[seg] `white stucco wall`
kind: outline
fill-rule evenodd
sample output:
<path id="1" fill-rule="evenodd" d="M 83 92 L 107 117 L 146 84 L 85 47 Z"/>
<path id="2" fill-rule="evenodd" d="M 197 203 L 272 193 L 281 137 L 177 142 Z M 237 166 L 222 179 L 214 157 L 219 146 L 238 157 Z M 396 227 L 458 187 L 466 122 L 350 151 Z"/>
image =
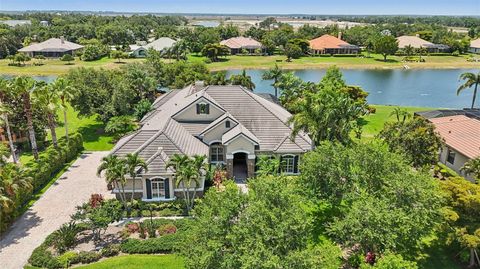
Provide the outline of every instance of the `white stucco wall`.
<path id="1" fill-rule="evenodd" d="M 465 174 L 461 169 L 463 165 L 470 159 L 458 152 L 453 149 L 449 149 L 455 152 L 455 156 L 454 163 L 452 164 L 447 161 L 448 155 L 448 148 L 444 147 L 441 152 L 440 157 L 440 162 L 444 164 L 448 167 L 452 169 L 460 175 L 470 180 L 473 180 L 473 177 L 470 176 Z"/>
<path id="2" fill-rule="evenodd" d="M 234 122 L 230 120 L 230 128 L 226 128 L 225 125 L 225 121 L 224 121 L 220 123 L 216 126 L 210 130 L 204 135 L 203 140 L 205 143 L 209 144 L 213 141 L 221 141 L 222 135 L 232 128 L 236 126 L 235 122 Z"/>
<path id="3" fill-rule="evenodd" d="M 236 138 L 227 145 L 226 146 L 226 151 L 227 155 L 231 155 L 235 153 L 237 151 L 242 151 L 247 152 L 251 155 L 255 155 L 255 147 L 253 143 L 248 139 L 242 136 L 239 136 Z"/>

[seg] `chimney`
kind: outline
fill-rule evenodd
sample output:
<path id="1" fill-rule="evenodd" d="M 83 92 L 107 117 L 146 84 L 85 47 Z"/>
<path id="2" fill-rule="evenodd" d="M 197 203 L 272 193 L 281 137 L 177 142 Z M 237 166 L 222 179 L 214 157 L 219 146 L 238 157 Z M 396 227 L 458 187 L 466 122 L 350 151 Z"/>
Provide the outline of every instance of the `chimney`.
<path id="1" fill-rule="evenodd" d="M 65 42 L 64 36 L 61 36 L 60 39 L 62 44 L 66 43 Z"/>
<path id="2" fill-rule="evenodd" d="M 417 37 L 420 37 L 420 35 L 418 34 L 414 35 Z"/>
<path id="3" fill-rule="evenodd" d="M 340 30 L 338 33 L 338 39 L 342 39 L 342 33 Z"/>

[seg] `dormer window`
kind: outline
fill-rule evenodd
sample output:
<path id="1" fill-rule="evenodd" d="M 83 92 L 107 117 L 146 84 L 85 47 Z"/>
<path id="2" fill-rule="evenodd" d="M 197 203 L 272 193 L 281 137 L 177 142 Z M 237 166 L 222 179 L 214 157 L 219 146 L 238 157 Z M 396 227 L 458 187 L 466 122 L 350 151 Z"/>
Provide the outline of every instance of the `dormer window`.
<path id="1" fill-rule="evenodd" d="M 198 103 L 196 106 L 197 115 L 198 114 L 203 114 L 208 115 L 209 113 L 209 104 L 205 103 Z"/>
<path id="2" fill-rule="evenodd" d="M 228 119 L 225 123 L 225 127 L 228 128 L 230 128 L 231 124 L 229 120 Z"/>

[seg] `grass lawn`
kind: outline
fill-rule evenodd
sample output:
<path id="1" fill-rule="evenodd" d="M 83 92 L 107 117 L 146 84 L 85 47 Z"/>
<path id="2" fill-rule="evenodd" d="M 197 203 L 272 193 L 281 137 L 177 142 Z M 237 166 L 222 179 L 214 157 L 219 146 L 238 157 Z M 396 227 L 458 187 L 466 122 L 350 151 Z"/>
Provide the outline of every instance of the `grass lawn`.
<path id="1" fill-rule="evenodd" d="M 104 260 L 99 262 L 84 266 L 79 267 L 77 268 L 92 269 L 108 269 L 112 268 L 119 269 L 148 269 L 152 268 L 167 269 L 180 269 L 184 268 L 184 264 L 182 259 L 175 255 L 172 254 L 168 255 L 128 255 L 115 257 Z"/>
<path id="2" fill-rule="evenodd" d="M 371 139 L 377 134 L 381 131 L 385 123 L 389 121 L 395 121 L 396 119 L 394 116 L 390 117 L 390 113 L 398 106 L 374 105 L 372 106 L 376 108 L 376 113 L 368 115 L 364 118 L 364 123 L 362 136 L 366 139 Z M 412 114 L 417 111 L 434 110 L 434 108 L 416 107 L 401 107 Z"/>
<path id="3" fill-rule="evenodd" d="M 402 56 L 389 56 L 386 63 L 381 55 L 371 54 L 372 58 L 360 57 L 303 57 L 299 59 L 295 59 L 290 62 L 286 62 L 286 57 L 282 55 L 266 56 L 228 56 L 219 62 L 207 64 L 208 68 L 213 71 L 233 69 L 266 69 L 272 67 L 277 63 L 280 67 L 288 69 L 319 69 L 326 68 L 332 65 L 336 65 L 340 68 L 353 69 L 383 69 L 404 68 L 405 64 L 412 68 L 478 68 L 479 64 L 467 61 L 467 56 L 427 56 L 423 57 L 426 61 L 422 63 L 402 63 Z M 189 55 L 189 60 L 193 62 L 205 61 L 205 57 L 193 55 Z"/>
<path id="4" fill-rule="evenodd" d="M 71 65 L 58 59 L 49 59 L 43 60 L 44 65 L 38 66 L 32 64 L 38 60 L 33 59 L 24 66 L 9 66 L 10 61 L 5 59 L 0 60 L 0 74 L 11 75 L 58 75 L 67 73 L 70 69 L 80 67 L 95 67 L 99 68 L 102 67 L 108 69 L 117 68 L 121 66 L 126 63 L 134 62 L 138 61 L 142 61 L 144 59 L 122 59 L 122 63 L 116 63 L 117 60 L 106 57 L 99 60 L 93 61 L 80 61 L 77 56 Z"/>

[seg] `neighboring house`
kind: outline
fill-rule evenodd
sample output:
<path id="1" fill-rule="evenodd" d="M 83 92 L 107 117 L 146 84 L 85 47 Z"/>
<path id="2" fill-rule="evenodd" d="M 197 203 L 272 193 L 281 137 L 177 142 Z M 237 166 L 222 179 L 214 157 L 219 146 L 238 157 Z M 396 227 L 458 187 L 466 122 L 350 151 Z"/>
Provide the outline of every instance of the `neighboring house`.
<path id="1" fill-rule="evenodd" d="M 408 36 L 404 35 L 404 36 L 397 37 L 398 45 L 399 49 L 402 50 L 406 48 L 404 47 L 410 46 L 416 49 L 424 48 L 427 52 L 431 53 L 448 52 L 450 51 L 450 47 L 446 45 L 440 44 L 435 44 L 430 42 L 423 39 L 418 36 Z"/>
<path id="2" fill-rule="evenodd" d="M 146 44 L 141 44 L 129 45 L 130 49 L 130 54 L 134 56 L 134 57 L 141 58 L 146 56 L 148 50 L 151 48 L 155 50 L 160 52 L 170 48 L 176 43 L 176 41 L 170 38 L 166 37 L 162 37 L 160 38 L 155 40 L 150 43 Z"/>
<path id="3" fill-rule="evenodd" d="M 31 21 L 29 20 L 0 20 L 0 24 L 1 23 L 5 24 L 11 27 L 19 26 L 24 25 L 31 25 Z"/>
<path id="4" fill-rule="evenodd" d="M 470 42 L 469 52 L 474 53 L 479 53 L 480 55 L 480 38 L 477 38 L 479 39 L 473 40 Z"/>
<path id="5" fill-rule="evenodd" d="M 128 53 L 131 55 L 136 58 L 141 58 L 146 57 L 147 48 L 146 50 L 143 46 L 137 45 L 129 45 L 130 52 Z"/>
<path id="6" fill-rule="evenodd" d="M 444 164 L 468 179 L 473 180 L 473 177 L 464 173 L 461 169 L 468 160 L 480 157 L 480 110 L 464 109 L 466 110 L 441 110 L 422 112 L 417 112 L 416 114 L 428 119 L 435 127 L 440 136 L 444 139 L 446 145 L 442 150 L 440 154 L 440 162 Z"/>
<path id="7" fill-rule="evenodd" d="M 263 44 L 250 37 L 234 37 L 229 39 L 221 41 L 220 44 L 226 46 L 230 49 L 230 54 L 232 55 L 244 53 L 242 52 L 245 51 L 249 54 L 256 54 L 259 49 L 262 53 L 264 49 Z"/>
<path id="8" fill-rule="evenodd" d="M 147 161 L 148 171 L 141 171 L 136 183 L 136 197 L 146 201 L 171 200 L 182 196 L 182 189 L 176 185 L 173 169 L 166 169 L 166 165 L 174 154 L 185 154 L 191 156 L 196 154 L 208 156 L 209 163 L 225 166 L 229 176 L 242 183 L 247 179 L 255 175 L 257 156 L 266 155 L 281 159 L 282 171 L 287 174 L 299 174 L 298 160 L 306 152 L 312 149 L 312 143 L 309 137 L 302 133 L 296 136 L 293 142 L 290 138 L 292 130 L 287 121 L 291 115 L 282 107 L 240 86 L 204 86 L 201 82 L 183 89 L 170 91 L 157 99 L 153 104 L 154 110 L 146 115 L 141 122 L 141 129 L 121 139 L 110 153 L 122 157 L 129 153 L 138 152 L 141 157 Z M 201 194 L 205 191 L 203 180 L 196 190 Z M 132 192 L 132 180 L 128 179 L 126 190 Z"/>
<path id="9" fill-rule="evenodd" d="M 360 48 L 356 45 L 352 45 L 342 40 L 341 39 L 341 32 L 338 37 L 336 37 L 326 34 L 324 35 L 309 41 L 310 45 L 310 52 L 312 55 L 316 55 L 331 54 L 329 55 L 338 54 L 357 54 L 360 52 Z"/>
<path id="10" fill-rule="evenodd" d="M 71 42 L 67 41 L 62 37 L 60 38 L 51 38 L 43 42 L 30 45 L 20 49 L 18 51 L 26 54 L 32 57 L 39 55 L 42 55 L 46 57 L 59 58 L 66 54 L 74 55 L 76 51 L 82 50 L 84 46 Z"/>

